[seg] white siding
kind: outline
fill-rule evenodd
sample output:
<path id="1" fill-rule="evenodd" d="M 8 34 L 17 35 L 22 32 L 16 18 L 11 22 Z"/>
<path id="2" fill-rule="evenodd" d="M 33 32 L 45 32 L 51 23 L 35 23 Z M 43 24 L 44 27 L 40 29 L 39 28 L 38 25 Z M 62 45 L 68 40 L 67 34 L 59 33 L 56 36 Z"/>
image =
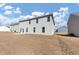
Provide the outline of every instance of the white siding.
<path id="1" fill-rule="evenodd" d="M 24 33 L 26 33 L 26 28 L 28 27 L 29 29 L 29 21 L 25 22 L 21 22 L 19 25 L 19 31 L 20 33 L 20 29 L 24 29 Z M 21 33 L 23 33 L 22 31 Z M 29 33 L 28 31 L 27 33 Z"/>
<path id="2" fill-rule="evenodd" d="M 14 26 L 12 24 L 10 27 L 11 32 L 14 32 L 15 30 Z"/>
<path id="3" fill-rule="evenodd" d="M 18 33 L 19 31 L 19 24 L 15 25 L 16 32 Z"/>
<path id="4" fill-rule="evenodd" d="M 19 24 L 14 24 L 16 25 L 11 25 L 10 28 L 11 32 L 17 32 L 18 34 L 19 30 Z"/>
<path id="5" fill-rule="evenodd" d="M 39 18 L 38 19 L 38 23 L 36 23 L 36 18 L 35 20 L 31 20 L 31 24 L 29 24 L 29 21 L 20 22 L 19 24 L 19 28 L 23 28 L 24 30 L 24 34 L 38 34 L 49 35 L 53 35 L 54 33 L 54 23 L 51 15 L 50 18 L 50 22 L 47 22 L 47 17 Z M 42 27 L 45 27 L 45 33 L 42 33 Z M 33 27 L 37 28 L 36 29 L 36 32 L 33 32 Z M 28 32 L 26 32 L 26 28 L 28 27 Z M 19 31 L 20 31 L 20 30 L 19 29 Z M 21 31 L 21 33 L 22 33 L 22 32 Z"/>

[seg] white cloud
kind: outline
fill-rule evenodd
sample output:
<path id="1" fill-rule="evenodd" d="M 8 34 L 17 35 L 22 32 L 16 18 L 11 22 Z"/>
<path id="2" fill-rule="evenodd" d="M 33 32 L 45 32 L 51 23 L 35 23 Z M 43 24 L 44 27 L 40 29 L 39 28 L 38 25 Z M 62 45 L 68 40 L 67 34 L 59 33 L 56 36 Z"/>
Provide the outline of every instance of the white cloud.
<path id="1" fill-rule="evenodd" d="M 64 8 L 62 7 L 58 10 L 61 11 L 67 12 L 66 11 L 70 8 L 66 7 Z"/>
<path id="2" fill-rule="evenodd" d="M 13 7 L 11 6 L 5 6 L 5 10 L 4 13 L 5 15 L 16 14 L 21 14 L 22 13 L 20 9 L 20 8 L 13 9 Z"/>
<path id="3" fill-rule="evenodd" d="M 0 21 L 3 20 L 9 19 L 7 17 L 2 15 L 1 13 L 0 15 Z"/>
<path id="4" fill-rule="evenodd" d="M 53 12 L 53 16 L 56 17 L 58 17 L 62 14 L 58 12 L 57 12 Z"/>
<path id="5" fill-rule="evenodd" d="M 4 6 L 4 13 L 3 13 L 4 15 L 1 14 L 0 15 L 0 25 L 12 24 L 10 23 L 14 22 L 18 22 L 22 17 L 23 19 L 23 16 L 21 16 L 17 18 L 11 19 L 6 16 L 3 16 L 6 15 L 19 14 L 17 15 L 21 14 L 21 9 L 20 8 L 16 8 L 16 9 L 12 6 L 8 5 L 6 6 L 3 5 L 5 4 L 0 4 L 0 7 L 3 7 Z"/>
<path id="6" fill-rule="evenodd" d="M 3 13 L 6 15 L 8 15 L 12 14 L 12 11 L 11 10 L 7 10 Z"/>
<path id="7" fill-rule="evenodd" d="M 33 18 L 38 16 L 47 15 L 50 13 L 48 12 L 44 13 L 46 12 L 32 12 L 32 15 L 27 15 L 25 16 L 21 15 L 18 17 L 11 20 L 9 19 L 4 22 L 4 24 L 9 24 L 17 22 L 20 20 L 28 19 Z M 5 10 L 4 15 L 9 15 L 15 13 L 19 13 L 17 14 L 21 13 L 21 12 L 20 8 L 17 8 L 13 10 Z"/>
<path id="8" fill-rule="evenodd" d="M 24 17 L 27 17 L 25 16 L 20 15 L 19 17 L 15 18 L 12 19 L 7 22 L 7 24 L 10 24 L 18 22 L 21 20 L 24 20 Z"/>
<path id="9" fill-rule="evenodd" d="M 15 19 L 21 20 L 25 17 L 22 15 L 21 15 L 17 18 Z"/>
<path id="10" fill-rule="evenodd" d="M 36 16 L 40 16 L 44 15 L 44 11 L 43 13 L 41 12 L 32 12 L 32 15 L 24 15 L 26 16 L 21 15 L 17 18 L 14 18 L 12 22 L 13 23 L 14 21 L 14 23 L 19 21 L 20 20 L 24 20 L 36 17 Z M 48 13 L 47 12 L 47 14 L 48 14 Z"/>
<path id="11" fill-rule="evenodd" d="M 0 25 L 4 25 L 9 22 L 10 19 L 7 17 L 1 14 L 0 15 Z"/>
<path id="12" fill-rule="evenodd" d="M 59 12 L 61 12 L 64 18 L 65 14 L 69 14 L 69 8 L 67 7 L 63 8 L 62 6 L 59 10 Z"/>
<path id="13" fill-rule="evenodd" d="M 21 16 L 22 18 L 23 19 L 21 20 L 28 19 L 40 16 L 47 15 L 49 14 L 49 12 L 45 13 L 46 12 L 32 12 L 32 15 Z"/>
<path id="14" fill-rule="evenodd" d="M 16 8 L 16 11 L 15 9 L 14 13 L 18 13 L 21 14 L 21 9 L 20 8 Z"/>
<path id="15" fill-rule="evenodd" d="M 47 12 L 44 14 L 47 15 L 51 13 Z"/>
<path id="16" fill-rule="evenodd" d="M 11 24 L 14 23 L 19 22 L 21 20 L 25 20 L 22 18 L 26 17 L 21 15 L 19 17 L 10 19 L 11 18 L 6 17 L 2 15 L 1 14 L 0 19 L 3 19 L 1 20 L 0 21 L 0 25 L 6 25 L 6 26 Z"/>
<path id="17" fill-rule="evenodd" d="M 57 12 L 53 12 L 55 23 L 55 30 L 63 26 L 67 25 L 67 21 L 65 21 L 65 17 L 69 14 L 69 8 L 67 7 L 61 7 Z"/>
<path id="18" fill-rule="evenodd" d="M 27 17 L 25 16 L 21 15 L 18 17 L 13 19 L 14 22 L 17 22 L 24 19 L 24 17 Z"/>
<path id="19" fill-rule="evenodd" d="M 25 15 L 27 16 L 20 15 L 19 17 L 9 20 L 11 19 L 5 18 L 7 20 L 3 21 L 5 20 L 1 21 L 5 24 L 2 25 L 14 23 L 20 21 L 18 20 L 23 20 L 33 18 L 36 16 L 48 15 L 50 13 L 48 12 L 44 13 L 46 12 L 32 12 L 32 15 Z M 6 15 L 9 15 L 13 13 L 15 11 L 11 10 L 13 11 L 9 10 L 7 10 L 3 13 Z M 18 7 L 17 10 L 20 10 Z M 3 17 L 2 20 L 4 17 L 3 15 Z"/>
<path id="20" fill-rule="evenodd" d="M 39 16 L 45 15 L 45 13 L 43 12 L 32 12 L 32 16 L 36 17 Z"/>
<path id="21" fill-rule="evenodd" d="M 22 15 L 18 18 L 21 20 L 28 19 L 40 16 L 51 14 L 48 12 L 44 13 L 46 12 L 32 12 L 32 15 L 30 15 L 22 16 Z"/>
<path id="22" fill-rule="evenodd" d="M 6 10 L 12 10 L 13 8 L 14 7 L 8 5 L 3 8 Z"/>
<path id="23" fill-rule="evenodd" d="M 0 7 L 2 7 L 6 5 L 5 3 L 0 3 Z"/>
<path id="24" fill-rule="evenodd" d="M 27 19 L 33 18 L 33 16 L 29 15 L 27 15 L 22 18 Z"/>

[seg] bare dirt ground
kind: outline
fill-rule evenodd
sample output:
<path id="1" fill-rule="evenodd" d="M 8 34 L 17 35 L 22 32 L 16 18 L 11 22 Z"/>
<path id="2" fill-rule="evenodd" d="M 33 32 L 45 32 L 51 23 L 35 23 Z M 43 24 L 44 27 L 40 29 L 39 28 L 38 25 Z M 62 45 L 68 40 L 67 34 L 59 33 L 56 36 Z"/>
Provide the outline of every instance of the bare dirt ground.
<path id="1" fill-rule="evenodd" d="M 74 37 L 68 36 L 65 34 L 56 34 L 52 36 L 38 35 L 20 35 L 15 33 L 5 32 L 0 32 L 0 54 L 3 55 L 75 55 L 79 54 L 79 38 L 78 37 Z"/>

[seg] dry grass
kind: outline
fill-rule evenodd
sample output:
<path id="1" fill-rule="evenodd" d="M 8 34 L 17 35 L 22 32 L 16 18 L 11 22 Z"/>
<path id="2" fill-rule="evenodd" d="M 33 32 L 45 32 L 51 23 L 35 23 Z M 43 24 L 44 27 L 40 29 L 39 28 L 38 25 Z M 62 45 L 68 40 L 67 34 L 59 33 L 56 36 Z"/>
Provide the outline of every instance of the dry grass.
<path id="1" fill-rule="evenodd" d="M 63 54 L 61 55 L 67 54 L 65 55 L 79 54 L 79 38 L 75 37 L 72 37 L 63 35 L 59 35 L 55 34 L 54 36 L 50 36 L 38 35 L 19 35 L 15 33 L 5 32 L 0 32 L 0 54 L 11 55 L 17 55 L 15 54 L 24 55 L 33 55 L 31 54 L 36 55 L 60 55 Z"/>

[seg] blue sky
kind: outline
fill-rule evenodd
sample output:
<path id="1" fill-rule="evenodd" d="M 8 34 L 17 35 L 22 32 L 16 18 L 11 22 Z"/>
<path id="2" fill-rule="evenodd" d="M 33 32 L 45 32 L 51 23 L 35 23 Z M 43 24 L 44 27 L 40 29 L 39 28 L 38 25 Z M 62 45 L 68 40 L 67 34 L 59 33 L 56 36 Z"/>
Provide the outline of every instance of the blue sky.
<path id="1" fill-rule="evenodd" d="M 19 18 L 21 16 L 31 15 L 33 12 L 42 12 L 46 13 L 47 12 L 51 13 L 56 12 L 60 12 L 58 11 L 60 8 L 64 8 L 67 7 L 68 8 L 68 12 L 69 14 L 72 13 L 79 12 L 79 4 L 73 3 L 10 3 L 6 4 L 0 4 L 0 16 L 1 14 L 0 21 L 1 19 L 0 24 L 8 23 L 7 22 L 13 21 L 13 19 Z M 3 18 L 1 17 L 8 18 L 10 19 L 8 20 L 2 20 Z M 66 19 L 68 15 L 64 17 L 65 21 Z M 7 7 L 8 6 L 10 7 Z"/>
<path id="2" fill-rule="evenodd" d="M 40 4 L 36 3 L 13 3 L 15 4 L 10 3 L 12 4 L 8 4 L 6 5 L 10 5 L 14 7 L 15 8 L 20 7 L 24 15 L 25 14 L 30 14 L 34 11 L 39 11 L 48 12 L 52 13 L 52 11 L 57 11 L 59 9 L 57 8 L 64 7 L 69 7 L 71 11 L 71 12 L 75 12 L 79 11 L 78 9 L 79 5 L 79 4 L 71 3 L 73 4 L 69 3 L 71 4 L 67 3 L 56 3 L 58 4 L 54 3 L 38 3 Z"/>
<path id="3" fill-rule="evenodd" d="M 40 4 L 36 3 L 12 3 L 10 4 L 6 4 L 12 6 L 15 8 L 20 7 L 22 12 L 22 15 L 26 15 L 30 14 L 34 11 L 46 12 L 50 12 L 51 13 L 58 10 L 60 7 L 69 7 L 70 12 L 79 12 L 79 8 L 78 10 L 79 4 L 73 3 L 38 3 Z M 0 9 L 0 11 L 1 11 L 1 10 Z"/>
<path id="4" fill-rule="evenodd" d="M 59 11 L 57 10 L 61 7 L 69 7 L 69 11 L 72 12 L 79 12 L 79 8 L 78 10 L 79 4 L 71 3 L 73 4 L 69 3 L 71 4 L 67 3 L 38 3 L 40 4 L 36 3 L 8 3 L 10 4 L 5 4 L 11 6 L 14 8 L 20 7 L 19 8 L 21 9 L 22 13 L 22 15 L 29 15 L 34 11 L 44 12 L 48 12 L 53 13 L 55 11 Z M 0 8 L 0 13 L 3 13 L 4 12 L 3 8 L 4 7 Z"/>

